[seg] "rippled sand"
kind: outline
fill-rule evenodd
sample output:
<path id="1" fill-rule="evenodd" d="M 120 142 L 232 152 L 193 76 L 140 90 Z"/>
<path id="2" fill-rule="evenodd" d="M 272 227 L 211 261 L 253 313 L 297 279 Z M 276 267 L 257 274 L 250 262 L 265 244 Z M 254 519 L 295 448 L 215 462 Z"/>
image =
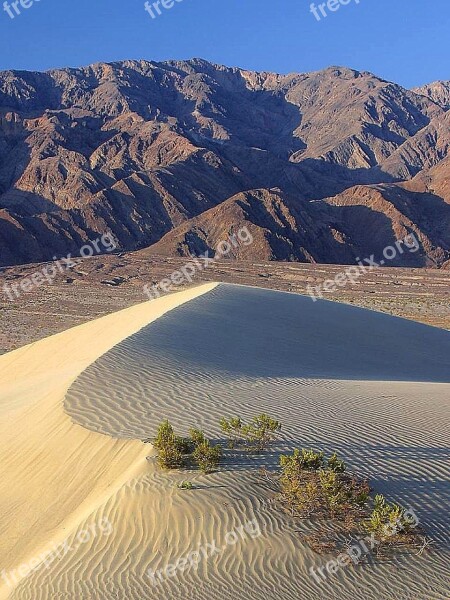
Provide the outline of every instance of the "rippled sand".
<path id="1" fill-rule="evenodd" d="M 178 303 L 172 295 L 172 310 L 146 326 L 143 310 L 133 330 L 116 317 L 117 339 L 88 364 L 80 365 L 79 374 L 64 397 L 64 407 L 78 433 L 84 435 L 76 449 L 64 440 L 64 431 L 58 438 L 61 453 L 76 459 L 76 473 L 64 481 L 74 491 L 85 473 L 84 485 L 94 487 L 106 481 L 104 469 L 116 463 L 114 448 L 120 448 L 127 460 L 108 497 L 94 494 L 89 504 L 92 510 L 72 521 L 66 532 L 73 549 L 49 568 L 39 570 L 22 581 L 11 595 L 13 599 L 121 600 L 166 599 L 310 599 L 443 600 L 448 598 L 448 507 L 449 451 L 450 333 L 361 309 L 283 293 L 229 285 L 211 286 Z M 434 553 L 345 569 L 320 585 L 309 575 L 309 567 L 320 566 L 336 555 L 318 556 L 302 540 L 302 534 L 315 524 L 293 522 L 276 507 L 273 493 L 258 473 L 259 465 L 276 466 L 279 453 L 301 445 L 341 453 L 353 469 L 370 477 L 373 487 L 414 509 L 435 540 Z M 246 419 L 264 410 L 283 421 L 282 439 L 262 458 L 229 453 L 220 472 L 205 477 L 196 472 L 163 472 L 156 470 L 153 459 L 142 462 L 142 453 L 151 454 L 151 449 L 135 440 L 154 435 L 158 422 L 167 417 L 185 434 L 190 426 L 202 427 L 212 438 L 219 438 L 219 417 L 239 414 Z M 149 575 L 213 541 L 221 551 L 154 587 Z M 105 518 L 113 525 L 110 535 L 99 535 L 84 544 L 76 544 L 76 533 Z M 226 543 L 226 533 L 255 520 L 262 535 L 256 537 L 244 532 L 234 546 Z M 36 519 L 46 522 L 47 500 L 43 496 L 34 509 Z M 96 343 L 98 332 L 93 323 L 85 328 L 83 344 Z M 183 479 L 192 479 L 197 489 L 183 492 L 175 485 Z M 79 507 L 63 493 L 60 501 L 68 514 Z M 37 537 L 22 530 L 30 550 Z M 41 454 L 47 450 L 45 437 L 39 444 Z M 94 452 L 97 443 L 108 452 Z M 168 298 L 149 304 L 162 306 Z"/>

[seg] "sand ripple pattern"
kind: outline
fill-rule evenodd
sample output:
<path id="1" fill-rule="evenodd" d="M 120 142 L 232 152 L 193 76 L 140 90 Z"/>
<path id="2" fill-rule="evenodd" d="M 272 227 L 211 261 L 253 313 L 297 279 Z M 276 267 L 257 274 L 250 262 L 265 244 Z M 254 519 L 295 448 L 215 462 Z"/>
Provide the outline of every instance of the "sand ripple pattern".
<path id="1" fill-rule="evenodd" d="M 225 285 L 171 312 L 109 351 L 78 378 L 67 395 L 65 407 L 72 419 L 91 430 L 117 437 L 138 438 L 152 436 L 158 422 L 167 417 L 184 433 L 192 426 L 202 427 L 213 437 L 219 437 L 218 419 L 238 413 L 245 418 L 266 410 L 284 422 L 283 437 L 270 455 L 260 458 L 229 456 L 224 471 L 209 477 L 193 476 L 200 489 L 188 493 L 177 490 L 175 484 L 187 474 L 157 472 L 149 460 L 149 474 L 124 488 L 89 520 L 107 516 L 115 526 L 112 536 L 81 547 L 47 572 L 36 572 L 15 591 L 14 600 L 82 599 L 103 600 L 137 600 L 157 598 L 200 600 L 210 599 L 353 600 L 356 596 L 376 600 L 443 600 L 448 598 L 449 454 L 448 416 L 450 336 L 447 332 L 374 313 L 328 303 L 317 303 L 292 295 Z M 273 495 L 260 481 L 255 471 L 261 463 L 274 467 L 280 452 L 299 445 L 340 451 L 354 470 L 368 475 L 377 489 L 414 508 L 437 542 L 435 553 L 422 557 L 402 557 L 398 563 L 386 562 L 345 570 L 319 586 L 307 571 L 333 557 L 318 557 L 302 541 L 301 532 L 308 524 L 293 523 L 273 507 Z M 176 578 L 167 580 L 162 588 L 153 588 L 145 573 L 163 567 L 207 542 L 220 541 L 231 528 L 255 517 L 261 525 L 262 537 L 249 539 Z"/>

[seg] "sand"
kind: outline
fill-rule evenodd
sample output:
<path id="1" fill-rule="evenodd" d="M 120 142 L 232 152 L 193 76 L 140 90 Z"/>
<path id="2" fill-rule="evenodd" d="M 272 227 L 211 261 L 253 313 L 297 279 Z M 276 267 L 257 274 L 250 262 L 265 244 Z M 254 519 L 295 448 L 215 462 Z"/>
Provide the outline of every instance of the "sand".
<path id="1" fill-rule="evenodd" d="M 145 303 L 51 337 L 0 357 L 0 453 L 2 469 L 0 484 L 1 511 L 0 534 L 0 570 L 5 570 L 11 582 L 19 578 L 18 572 L 9 573 L 67 537 L 81 522 L 136 474 L 145 471 L 147 451 L 140 442 L 116 440 L 102 435 L 94 434 L 72 422 L 63 409 L 63 399 L 70 385 L 85 368 L 116 344 L 174 307 L 214 287 L 209 284 L 168 298 L 161 302 Z M 9 596 L 9 587 L 4 577 L 0 590 L 1 598 Z"/>
<path id="2" fill-rule="evenodd" d="M 264 600 L 268 598 L 318 600 L 324 598 L 349 600 L 359 596 L 375 600 L 443 600 L 448 598 L 448 517 L 450 333 L 374 312 L 284 293 L 230 285 L 210 285 L 134 307 L 0 357 L 2 392 L 0 439 L 3 473 L 2 483 L 1 564 L 7 570 L 18 566 L 52 541 L 67 538 L 72 551 L 24 579 L 10 594 L 12 600 L 65 600 L 220 599 Z M 279 510 L 268 484 L 257 474 L 259 466 L 275 467 L 279 453 L 297 446 L 339 451 L 355 471 L 370 476 L 372 485 L 391 498 L 413 507 L 435 542 L 434 551 L 421 557 L 403 553 L 397 561 L 381 562 L 344 570 L 320 584 L 308 573 L 336 555 L 318 557 L 301 538 L 318 525 L 293 521 Z M 153 435 L 160 419 L 170 418 L 183 434 L 192 425 L 203 427 L 212 438 L 219 438 L 219 417 L 239 413 L 245 419 L 264 410 L 283 421 L 282 438 L 264 458 L 229 454 L 221 471 L 207 477 L 196 472 L 162 472 L 156 469 L 151 448 L 137 440 Z M 150 575 L 214 541 L 221 551 L 154 587 Z M 87 543 L 77 543 L 77 533 L 106 519 L 113 526 L 109 535 L 93 535 Z M 254 520 L 261 535 L 243 530 L 234 546 L 225 535 Z M 196 490 L 182 492 L 175 485 L 184 478 L 194 481 Z"/>

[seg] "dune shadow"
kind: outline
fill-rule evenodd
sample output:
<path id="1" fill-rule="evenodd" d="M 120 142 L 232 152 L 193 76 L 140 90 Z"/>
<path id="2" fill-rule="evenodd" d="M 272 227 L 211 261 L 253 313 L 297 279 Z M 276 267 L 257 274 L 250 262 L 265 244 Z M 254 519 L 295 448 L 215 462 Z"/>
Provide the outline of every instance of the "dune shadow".
<path id="1" fill-rule="evenodd" d="M 313 301 L 310 297 L 249 287 L 222 284 L 206 295 L 175 309 L 128 340 L 139 355 L 154 364 L 169 361 L 180 367 L 180 372 L 201 369 L 240 377 L 289 378 L 317 378 L 350 380 L 450 382 L 450 332 L 368 310 L 328 301 Z"/>

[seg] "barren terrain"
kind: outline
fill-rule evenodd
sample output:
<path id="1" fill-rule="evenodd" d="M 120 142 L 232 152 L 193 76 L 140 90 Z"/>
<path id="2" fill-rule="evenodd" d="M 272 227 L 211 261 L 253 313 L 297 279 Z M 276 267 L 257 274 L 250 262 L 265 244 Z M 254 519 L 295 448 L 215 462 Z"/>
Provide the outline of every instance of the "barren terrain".
<path id="1" fill-rule="evenodd" d="M 55 283 L 39 287 L 11 302 L 3 291 L 0 296 L 1 331 L 0 336 L 0 352 L 6 352 L 98 317 L 129 307 L 146 299 L 143 290 L 145 284 L 154 284 L 167 277 L 186 263 L 186 259 L 155 256 L 146 251 L 119 255 L 107 255 L 81 260 L 77 267 L 56 278 Z M 324 298 L 361 306 L 444 328 L 450 330 L 450 274 L 448 270 L 383 268 L 371 272 L 354 284 L 349 284 L 333 293 L 324 293 Z M 308 285 L 316 286 L 347 268 L 339 265 L 316 265 L 293 263 L 265 262 L 258 263 L 223 261 L 212 264 L 205 270 L 197 272 L 192 282 L 186 281 L 179 289 L 210 281 L 243 284 L 305 294 Z M 8 284 L 19 281 L 42 269 L 44 265 L 26 265 L 2 269 L 0 276 L 0 291 Z"/>

